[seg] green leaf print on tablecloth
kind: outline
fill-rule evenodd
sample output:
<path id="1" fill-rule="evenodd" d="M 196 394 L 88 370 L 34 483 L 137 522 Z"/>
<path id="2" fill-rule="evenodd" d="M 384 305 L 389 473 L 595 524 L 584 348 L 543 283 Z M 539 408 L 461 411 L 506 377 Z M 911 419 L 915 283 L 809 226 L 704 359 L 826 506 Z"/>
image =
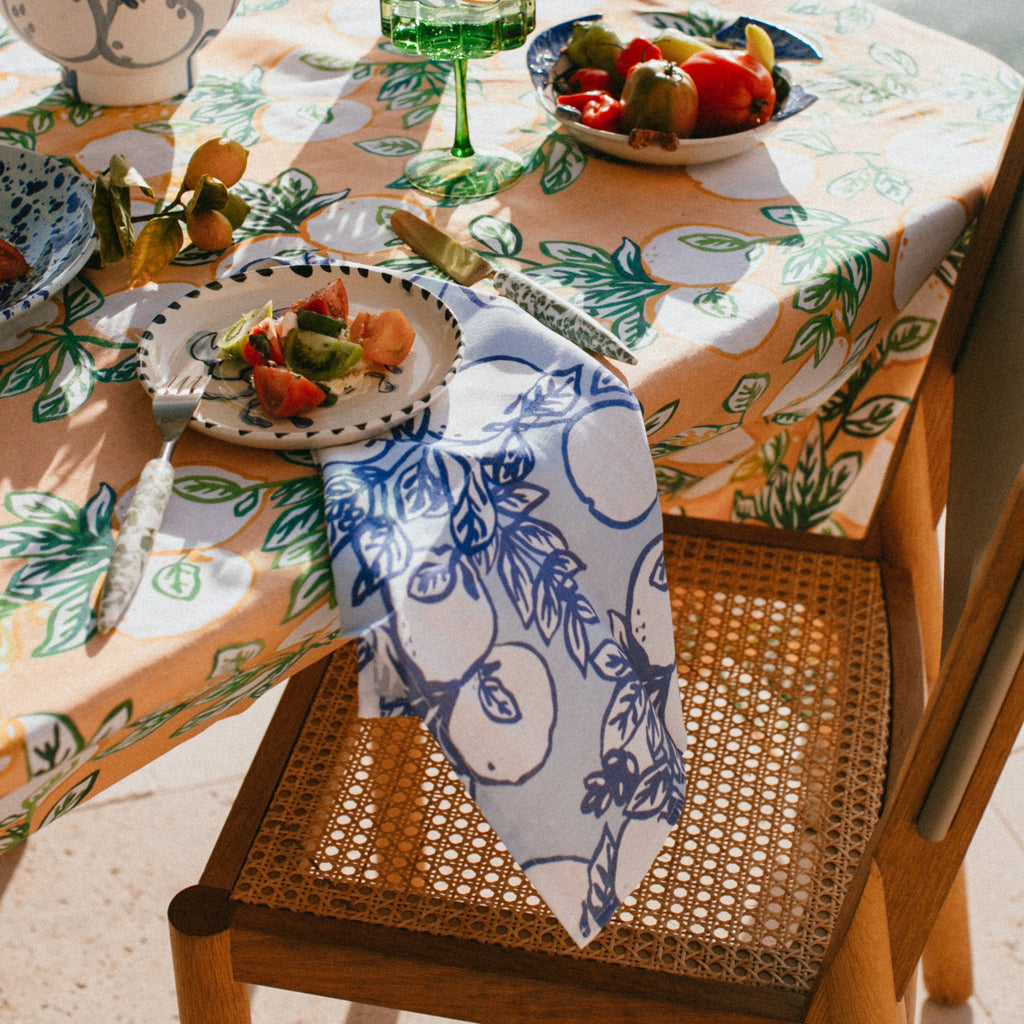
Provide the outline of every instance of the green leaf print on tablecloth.
<path id="1" fill-rule="evenodd" d="M 870 382 L 893 354 L 904 355 L 930 344 L 937 326 L 934 320 L 916 317 L 904 317 L 898 320 L 842 387 L 816 415 L 814 427 L 791 466 L 785 462 L 789 437 L 782 432 L 761 448 L 758 455 L 767 483 L 753 494 L 734 493 L 733 516 L 737 521 L 752 520 L 780 528 L 811 530 L 826 525 L 861 470 L 860 452 L 842 452 L 829 464 L 829 452 L 840 448 L 842 437 L 861 439 L 883 436 L 909 406 L 910 400 L 902 396 L 868 393 Z"/>
<path id="2" fill-rule="evenodd" d="M 836 315 L 846 330 L 852 329 L 870 288 L 873 275 L 872 259 L 888 261 L 891 252 L 886 238 L 858 227 L 848 218 L 836 213 L 799 206 L 766 206 L 761 211 L 766 219 L 782 227 L 795 229 L 789 233 L 746 239 L 736 235 L 706 230 L 681 235 L 680 241 L 700 251 L 711 253 L 744 252 L 751 264 L 761 258 L 765 249 L 772 246 L 792 251 L 783 268 L 782 283 L 795 289 L 793 308 L 811 315 L 796 334 L 786 359 L 795 360 L 812 352 L 816 366 L 826 356 L 836 337 Z"/>
<path id="3" fill-rule="evenodd" d="M 33 420 L 38 423 L 57 421 L 73 414 L 87 402 L 97 381 L 118 381 L 135 378 L 135 343 L 128 340 L 115 341 L 99 336 L 75 334 L 70 326 L 97 311 L 103 306 L 103 294 L 84 278 L 75 278 L 62 292 L 64 311 L 61 323 L 51 328 L 36 328 L 31 344 L 22 347 L 0 371 L 0 400 L 34 391 L 40 392 L 33 408 Z M 98 369 L 92 351 L 92 347 L 125 351 L 131 353 L 112 368 Z"/>
<path id="4" fill-rule="evenodd" d="M 102 484 L 83 508 L 56 496 L 40 492 L 23 491 L 4 494 L 4 507 L 17 522 L 0 527 L 0 558 L 22 559 L 25 563 L 15 571 L 5 591 L 0 597 L 0 617 L 14 615 L 24 605 L 38 604 L 48 610 L 45 639 L 32 653 L 35 658 L 56 655 L 83 645 L 95 627 L 91 598 L 102 574 L 106 571 L 112 548 L 110 524 L 114 503 L 114 492 L 108 485 Z"/>

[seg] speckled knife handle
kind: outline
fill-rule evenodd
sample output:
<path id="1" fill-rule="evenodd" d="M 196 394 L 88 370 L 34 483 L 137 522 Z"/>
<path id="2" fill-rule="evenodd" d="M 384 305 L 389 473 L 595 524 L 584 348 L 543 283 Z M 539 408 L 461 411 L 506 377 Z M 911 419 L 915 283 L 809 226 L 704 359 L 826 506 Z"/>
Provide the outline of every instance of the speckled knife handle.
<path id="1" fill-rule="evenodd" d="M 171 462 L 163 458 L 149 460 L 144 468 L 134 491 L 114 548 L 99 605 L 97 628 L 101 634 L 109 632 L 117 624 L 139 585 L 152 547 L 154 536 L 159 529 L 174 484 L 174 470 Z"/>
<path id="2" fill-rule="evenodd" d="M 520 273 L 504 269 L 497 269 L 492 280 L 497 292 L 515 303 L 541 323 L 589 351 L 634 365 L 638 360 L 619 339 L 596 320 L 558 295 Z"/>

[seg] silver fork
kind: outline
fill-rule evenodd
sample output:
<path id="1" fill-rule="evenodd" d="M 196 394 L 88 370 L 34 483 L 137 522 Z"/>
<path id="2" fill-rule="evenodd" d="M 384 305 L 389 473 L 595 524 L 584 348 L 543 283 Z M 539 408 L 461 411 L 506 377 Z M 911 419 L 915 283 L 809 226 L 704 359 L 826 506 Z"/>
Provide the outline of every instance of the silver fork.
<path id="1" fill-rule="evenodd" d="M 180 375 L 156 390 L 153 400 L 153 415 L 164 441 L 158 456 L 148 462 L 141 473 L 119 532 L 99 603 L 97 627 L 101 634 L 109 632 L 118 622 L 140 583 L 151 548 L 173 488 L 174 471 L 170 461 L 175 445 L 187 426 L 202 396 L 209 378 L 209 370 L 205 373 Z"/>

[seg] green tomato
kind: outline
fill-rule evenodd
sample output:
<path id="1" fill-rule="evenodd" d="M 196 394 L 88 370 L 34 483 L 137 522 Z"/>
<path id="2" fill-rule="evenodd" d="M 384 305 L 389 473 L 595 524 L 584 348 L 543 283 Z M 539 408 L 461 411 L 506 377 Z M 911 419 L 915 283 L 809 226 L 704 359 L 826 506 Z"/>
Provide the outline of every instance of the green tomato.
<path id="1" fill-rule="evenodd" d="M 622 113 L 621 130 L 627 133 L 634 129 L 646 129 L 661 132 L 673 132 L 680 138 L 690 138 L 697 123 L 698 109 L 697 89 L 691 77 L 676 64 L 665 60 L 653 60 L 636 65 L 626 79 L 622 92 Z"/>

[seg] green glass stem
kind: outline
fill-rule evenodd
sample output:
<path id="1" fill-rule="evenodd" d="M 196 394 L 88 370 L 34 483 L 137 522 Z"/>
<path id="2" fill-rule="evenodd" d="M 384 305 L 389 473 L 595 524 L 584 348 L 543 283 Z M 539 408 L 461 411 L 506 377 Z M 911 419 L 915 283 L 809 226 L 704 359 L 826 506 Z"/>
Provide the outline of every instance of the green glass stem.
<path id="1" fill-rule="evenodd" d="M 456 93 L 456 113 L 455 138 L 451 153 L 455 158 L 467 158 L 474 156 L 474 150 L 470 142 L 467 109 L 467 59 L 463 58 L 453 59 Z"/>

